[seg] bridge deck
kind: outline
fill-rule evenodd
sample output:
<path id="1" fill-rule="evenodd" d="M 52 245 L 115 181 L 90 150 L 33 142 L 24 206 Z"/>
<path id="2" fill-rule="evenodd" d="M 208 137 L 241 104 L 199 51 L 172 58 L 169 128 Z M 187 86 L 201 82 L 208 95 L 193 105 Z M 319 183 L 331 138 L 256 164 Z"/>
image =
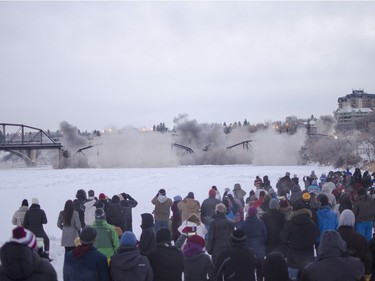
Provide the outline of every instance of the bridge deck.
<path id="1" fill-rule="evenodd" d="M 61 149 L 62 147 L 61 143 L 28 143 L 30 144 L 24 143 L 8 143 L 4 144 L 0 143 L 0 150 L 29 150 L 48 149 Z"/>

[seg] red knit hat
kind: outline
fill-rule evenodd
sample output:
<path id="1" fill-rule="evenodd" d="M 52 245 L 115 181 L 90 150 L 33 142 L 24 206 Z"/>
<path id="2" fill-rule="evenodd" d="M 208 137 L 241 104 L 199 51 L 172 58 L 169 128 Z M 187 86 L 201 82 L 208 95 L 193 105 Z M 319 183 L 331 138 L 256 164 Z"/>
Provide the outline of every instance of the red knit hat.
<path id="1" fill-rule="evenodd" d="M 195 235 L 190 236 L 187 240 L 187 242 L 194 243 L 202 247 L 202 249 L 205 245 L 205 240 L 200 236 L 195 234 Z"/>
<path id="2" fill-rule="evenodd" d="M 10 240 L 11 242 L 15 242 L 20 244 L 25 245 L 36 251 L 37 249 L 37 244 L 35 235 L 30 231 L 26 229 L 21 226 L 17 226 L 19 227 L 14 228 L 12 232 L 13 235 Z"/>
<path id="3" fill-rule="evenodd" d="M 106 199 L 106 195 L 104 193 L 100 193 L 99 195 L 99 199 L 102 200 Z"/>

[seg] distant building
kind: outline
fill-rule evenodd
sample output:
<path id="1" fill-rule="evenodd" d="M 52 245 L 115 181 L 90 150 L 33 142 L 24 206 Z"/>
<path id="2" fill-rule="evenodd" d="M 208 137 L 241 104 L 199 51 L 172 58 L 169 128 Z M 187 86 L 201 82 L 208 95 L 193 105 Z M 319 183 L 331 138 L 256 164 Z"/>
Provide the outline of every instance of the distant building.
<path id="1" fill-rule="evenodd" d="M 375 94 L 373 94 L 365 93 L 364 90 L 353 90 L 351 94 L 349 94 L 344 97 L 342 97 L 338 98 L 339 109 L 348 108 L 346 107 L 357 108 L 369 108 L 373 111 L 375 111 Z"/>
<path id="2" fill-rule="evenodd" d="M 338 109 L 334 114 L 337 121 L 337 126 L 340 130 L 340 128 L 345 129 L 350 129 L 354 127 L 355 120 L 362 118 L 366 115 L 372 113 L 373 111 L 369 108 L 354 108 L 346 107 L 348 108 Z"/>
<path id="3" fill-rule="evenodd" d="M 364 90 L 353 90 L 351 94 L 338 98 L 338 103 L 339 107 L 334 114 L 337 121 L 337 129 L 350 129 L 354 127 L 355 121 L 375 111 L 375 94 L 364 93 Z"/>

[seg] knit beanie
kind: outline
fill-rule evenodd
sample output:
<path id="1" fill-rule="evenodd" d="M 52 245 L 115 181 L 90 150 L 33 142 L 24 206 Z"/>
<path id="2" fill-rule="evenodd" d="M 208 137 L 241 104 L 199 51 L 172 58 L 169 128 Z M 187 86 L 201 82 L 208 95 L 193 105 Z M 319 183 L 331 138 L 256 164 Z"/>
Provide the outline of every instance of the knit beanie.
<path id="1" fill-rule="evenodd" d="M 275 210 L 279 209 L 279 201 L 276 199 L 271 199 L 269 203 L 269 209 L 277 209 Z"/>
<path id="2" fill-rule="evenodd" d="M 175 197 L 174 195 L 174 201 L 178 201 L 176 202 L 181 201 L 182 201 L 182 197 L 180 195 L 176 195 Z"/>
<path id="3" fill-rule="evenodd" d="M 302 197 L 302 200 L 306 201 L 310 201 L 311 196 L 308 192 L 304 192 L 301 197 Z"/>
<path id="4" fill-rule="evenodd" d="M 100 208 L 99 208 L 95 210 L 95 218 L 98 219 L 104 219 L 106 218 L 104 209 Z"/>
<path id="5" fill-rule="evenodd" d="M 26 229 L 21 226 L 17 226 L 19 227 L 14 228 L 12 232 L 12 236 L 10 240 L 11 242 L 15 242 L 20 244 L 25 245 L 32 249 L 36 251 L 37 249 L 37 244 L 35 235 L 30 231 Z"/>
<path id="6" fill-rule="evenodd" d="M 250 207 L 248 210 L 248 216 L 251 217 L 255 216 L 257 213 L 257 208 L 255 207 Z"/>
<path id="7" fill-rule="evenodd" d="M 158 243 L 162 242 L 166 242 L 170 243 L 171 241 L 171 234 L 169 229 L 167 228 L 161 228 L 156 234 L 156 242 Z"/>
<path id="8" fill-rule="evenodd" d="M 237 229 L 233 231 L 231 235 L 231 242 L 234 243 L 241 243 L 246 241 L 246 236 L 244 231 L 239 229 Z"/>
<path id="9" fill-rule="evenodd" d="M 105 200 L 106 199 L 106 195 L 104 193 L 100 193 L 99 196 L 99 200 Z"/>
<path id="10" fill-rule="evenodd" d="M 97 234 L 97 233 L 96 229 L 90 226 L 85 226 L 82 230 L 79 236 L 80 238 L 80 243 L 83 244 L 93 244 L 95 241 Z"/>
<path id="11" fill-rule="evenodd" d="M 165 189 L 160 189 L 158 193 L 160 194 L 158 195 L 162 195 L 165 196 L 166 194 L 166 193 Z"/>
<path id="12" fill-rule="evenodd" d="M 187 242 L 194 243 L 202 247 L 202 249 L 205 245 L 205 240 L 200 236 L 196 234 L 191 236 L 187 239 Z"/>
<path id="13" fill-rule="evenodd" d="M 339 220 L 339 226 L 349 226 L 353 227 L 355 223 L 355 218 L 354 214 L 351 210 L 347 209 L 344 209 L 340 215 Z"/>
<path id="14" fill-rule="evenodd" d="M 39 205 L 39 202 L 38 198 L 32 198 L 31 203 L 34 204 Z"/>
<path id="15" fill-rule="evenodd" d="M 137 244 L 137 240 L 134 234 L 130 231 L 125 231 L 122 236 L 120 242 L 121 245 L 126 246 L 136 246 Z"/>

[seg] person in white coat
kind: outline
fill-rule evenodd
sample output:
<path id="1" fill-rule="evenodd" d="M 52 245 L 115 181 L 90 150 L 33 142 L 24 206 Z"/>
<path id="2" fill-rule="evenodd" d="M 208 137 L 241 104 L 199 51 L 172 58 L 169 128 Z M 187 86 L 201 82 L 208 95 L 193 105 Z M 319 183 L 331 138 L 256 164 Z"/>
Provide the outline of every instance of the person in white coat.
<path id="1" fill-rule="evenodd" d="M 89 190 L 88 193 L 88 197 L 85 203 L 84 204 L 85 209 L 84 214 L 84 220 L 86 225 L 91 225 L 94 223 L 95 219 L 95 213 L 96 207 L 95 205 L 97 201 L 96 197 L 95 199 L 95 194 L 93 190 Z"/>

